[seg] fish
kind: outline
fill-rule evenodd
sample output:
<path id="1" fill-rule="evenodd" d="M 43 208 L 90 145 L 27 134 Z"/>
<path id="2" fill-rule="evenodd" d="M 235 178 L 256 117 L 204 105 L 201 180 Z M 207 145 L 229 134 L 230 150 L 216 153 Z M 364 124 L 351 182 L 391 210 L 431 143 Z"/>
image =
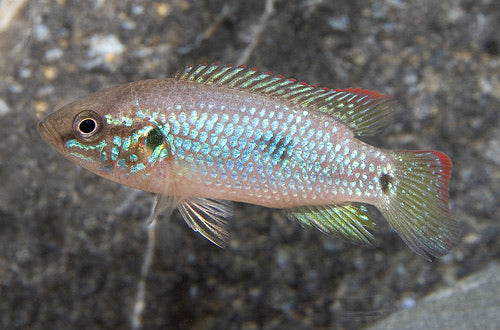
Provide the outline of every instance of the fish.
<path id="1" fill-rule="evenodd" d="M 381 149 L 362 141 L 359 137 L 378 134 L 390 124 L 398 104 L 394 99 L 376 92 L 359 88 L 331 89 L 308 84 L 248 67 L 206 63 L 186 67 L 172 78 L 143 80 L 107 88 L 68 104 L 44 118 L 38 126 L 41 136 L 53 147 L 71 161 L 100 176 L 130 187 L 154 193 L 158 199 L 157 210 L 177 209 L 190 227 L 218 246 L 225 246 L 229 236 L 227 225 L 233 214 L 233 202 L 243 202 L 283 210 L 290 219 L 343 239 L 365 245 L 373 244 L 376 224 L 366 205 L 374 206 L 413 252 L 430 261 L 449 252 L 456 243 L 458 234 L 457 223 L 451 218 L 448 199 L 452 162 L 444 153 L 437 151 L 414 151 Z"/>

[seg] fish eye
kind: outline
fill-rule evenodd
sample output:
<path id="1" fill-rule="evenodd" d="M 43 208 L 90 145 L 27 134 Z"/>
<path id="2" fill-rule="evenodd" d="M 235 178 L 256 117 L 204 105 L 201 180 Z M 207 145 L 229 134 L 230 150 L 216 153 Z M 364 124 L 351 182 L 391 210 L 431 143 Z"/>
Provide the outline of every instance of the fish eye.
<path id="1" fill-rule="evenodd" d="M 99 137 L 103 127 L 103 119 L 99 114 L 94 111 L 90 110 L 85 110 L 77 114 L 73 122 L 73 131 L 76 137 L 80 140 L 85 142 L 89 142 L 93 141 Z"/>

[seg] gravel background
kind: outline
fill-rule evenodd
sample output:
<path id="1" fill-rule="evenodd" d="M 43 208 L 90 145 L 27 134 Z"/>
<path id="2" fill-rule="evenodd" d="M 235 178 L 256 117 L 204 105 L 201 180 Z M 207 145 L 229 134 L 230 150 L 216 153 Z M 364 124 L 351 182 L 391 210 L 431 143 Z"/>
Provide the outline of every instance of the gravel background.
<path id="1" fill-rule="evenodd" d="M 135 1 L 9 0 L 0 2 L 0 216 L 0 328 L 128 328 L 147 239 L 144 224 L 152 201 L 151 195 L 111 183 L 74 166 L 46 145 L 36 131 L 37 120 L 65 103 L 107 86 L 147 78 L 169 77 L 187 64 L 203 62 L 243 63 L 319 85 L 333 87 L 364 87 L 394 96 L 403 104 L 388 135 L 367 139 L 370 143 L 388 148 L 435 149 L 448 153 L 454 164 L 450 193 L 452 216 L 460 222 L 462 240 L 450 254 L 430 264 L 411 252 L 391 230 L 380 216 L 376 247 L 370 249 L 349 244 L 290 222 L 278 211 L 239 203 L 231 226 L 232 238 L 227 249 L 220 249 L 191 231 L 175 213 L 173 218 L 161 220 L 154 262 L 147 279 L 146 304 L 142 321 L 144 328 L 185 328 L 200 329 L 361 328 L 402 309 L 413 308 L 425 295 L 450 287 L 465 277 L 500 261 L 499 193 L 500 189 L 500 4 L 496 0 L 377 1 L 275 0 L 274 9 L 263 1 Z M 8 14 L 18 3 L 21 7 L 11 20 Z"/>

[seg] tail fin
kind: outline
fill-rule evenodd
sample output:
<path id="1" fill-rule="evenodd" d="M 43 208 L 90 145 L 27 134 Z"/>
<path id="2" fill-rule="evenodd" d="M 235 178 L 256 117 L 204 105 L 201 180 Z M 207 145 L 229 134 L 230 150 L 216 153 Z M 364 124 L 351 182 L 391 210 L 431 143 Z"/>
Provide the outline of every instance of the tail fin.
<path id="1" fill-rule="evenodd" d="M 445 154 L 435 151 L 398 151 L 393 153 L 395 158 L 394 177 L 384 177 L 383 187 L 388 195 L 385 203 L 378 205 L 380 211 L 409 247 L 418 254 L 429 260 L 433 257 L 438 257 L 448 252 L 454 244 L 458 236 L 457 223 L 450 218 L 448 199 L 448 188 L 452 165 L 450 160 Z"/>

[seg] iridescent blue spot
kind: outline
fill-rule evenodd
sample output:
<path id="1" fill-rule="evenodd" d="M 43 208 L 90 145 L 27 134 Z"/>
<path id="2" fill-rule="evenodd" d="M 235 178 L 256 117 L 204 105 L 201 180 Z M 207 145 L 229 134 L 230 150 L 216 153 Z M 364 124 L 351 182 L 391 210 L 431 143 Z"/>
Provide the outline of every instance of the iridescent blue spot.
<path id="1" fill-rule="evenodd" d="M 250 151 L 254 150 L 257 146 L 257 142 L 254 140 L 250 140 L 248 143 L 248 150 Z"/>
<path id="2" fill-rule="evenodd" d="M 264 136 L 264 139 L 266 142 L 271 140 L 273 136 L 273 131 L 269 130 L 267 130 Z"/>
<path id="3" fill-rule="evenodd" d="M 261 153 L 257 150 L 252 150 L 253 160 L 253 161 L 257 162 L 261 162 Z"/>
<path id="4" fill-rule="evenodd" d="M 222 147 L 226 146 L 227 142 L 227 138 L 224 136 L 219 136 L 217 145 L 220 147 Z"/>
<path id="5" fill-rule="evenodd" d="M 198 135 L 199 131 L 196 129 L 192 129 L 190 132 L 190 138 L 192 139 L 196 139 L 196 138 Z"/>
<path id="6" fill-rule="evenodd" d="M 212 133 L 210 137 L 210 144 L 215 145 L 217 141 L 218 137 L 219 136 L 215 133 Z"/>
<path id="7" fill-rule="evenodd" d="M 244 117 L 243 115 L 242 122 L 242 126 L 247 126 L 250 120 L 250 117 L 246 115 Z"/>
<path id="8" fill-rule="evenodd" d="M 260 140 L 263 134 L 263 133 L 262 129 L 258 128 L 255 131 L 255 140 Z"/>
<path id="9" fill-rule="evenodd" d="M 212 167 L 214 165 L 214 161 L 212 157 L 213 156 L 207 155 L 206 157 L 206 161 L 207 167 Z"/>
<path id="10" fill-rule="evenodd" d="M 224 124 L 220 122 L 217 122 L 215 126 L 215 129 L 214 133 L 218 135 L 224 130 Z"/>
<path id="11" fill-rule="evenodd" d="M 124 151 L 128 151 L 129 148 L 131 143 L 131 138 L 132 137 L 128 136 L 124 139 L 123 144 L 122 148 L 123 150 Z"/>
<path id="12" fill-rule="evenodd" d="M 145 119 L 146 117 L 146 116 L 142 110 L 139 110 L 136 112 L 136 116 L 141 119 Z M 104 116 L 107 118 L 108 115 Z"/>
<path id="13" fill-rule="evenodd" d="M 247 170 L 246 168 L 247 173 L 251 173 L 253 171 L 254 167 L 253 163 L 249 162 L 247 165 Z"/>
<path id="14" fill-rule="evenodd" d="M 234 165 L 234 163 L 232 159 L 228 159 L 226 163 L 226 166 L 227 170 L 231 171 L 233 169 Z"/>
<path id="15" fill-rule="evenodd" d="M 179 134 L 181 127 L 180 123 L 178 121 L 174 121 L 172 124 L 172 134 L 177 135 Z"/>
<path id="16" fill-rule="evenodd" d="M 199 137 L 200 142 L 202 142 L 202 143 L 206 142 L 206 141 L 208 137 L 208 133 L 205 131 L 201 131 Z"/>
<path id="17" fill-rule="evenodd" d="M 119 147 L 121 144 L 121 137 L 117 136 L 114 136 L 113 139 L 113 143 Z"/>
<path id="18" fill-rule="evenodd" d="M 231 136 L 229 139 L 229 145 L 233 148 L 235 148 L 238 143 L 238 138 L 235 136 Z"/>
<path id="19" fill-rule="evenodd" d="M 182 125 L 182 134 L 183 136 L 187 136 L 189 133 L 190 126 L 189 125 L 187 122 L 184 122 Z"/>
<path id="20" fill-rule="evenodd" d="M 186 114 L 183 112 L 181 112 L 178 117 L 178 119 L 180 123 L 184 123 L 186 119 Z"/>
<path id="21" fill-rule="evenodd" d="M 246 136 L 244 137 L 249 138 L 251 138 L 253 136 L 254 132 L 254 131 L 253 127 L 249 126 L 246 126 Z"/>
<path id="22" fill-rule="evenodd" d="M 243 162 L 239 159 L 237 160 L 236 161 L 236 168 L 238 172 L 242 172 L 244 168 L 244 166 Z"/>
<path id="23" fill-rule="evenodd" d="M 206 176 L 208 172 L 206 166 L 202 165 L 199 165 L 199 170 L 202 175 Z"/>
<path id="24" fill-rule="evenodd" d="M 170 132 L 170 125 L 168 123 L 164 123 L 164 125 L 158 125 L 158 127 L 161 131 L 161 133 L 165 136 L 169 134 Z"/>
<path id="25" fill-rule="evenodd" d="M 241 179 L 239 180 L 243 181 L 247 181 L 248 178 L 248 174 L 246 172 L 242 172 L 241 174 L 240 172 L 240 177 Z M 245 189 L 247 189 L 247 186 L 245 186 Z"/>
<path id="26" fill-rule="evenodd" d="M 305 126 L 301 126 L 298 131 L 300 136 L 302 137 L 305 133 L 306 132 L 306 128 Z"/>
<path id="27" fill-rule="evenodd" d="M 94 157 L 91 157 L 83 155 L 79 153 L 73 152 L 71 152 L 71 156 L 72 155 L 80 159 L 90 162 L 94 162 Z"/>
<path id="28" fill-rule="evenodd" d="M 258 174 L 262 174 L 263 170 L 263 166 L 262 162 L 257 162 L 256 169 L 256 170 Z"/>
<path id="29" fill-rule="evenodd" d="M 98 144 L 94 145 L 86 145 L 82 144 L 78 141 L 76 139 L 72 139 L 67 141 L 65 145 L 66 145 L 67 148 L 72 148 L 76 147 L 83 150 L 98 150 L 102 151 L 105 146 L 107 145 L 106 140 L 101 140 Z"/>
<path id="30" fill-rule="evenodd" d="M 239 141 L 239 146 L 238 146 L 240 150 L 246 149 L 245 148 L 247 143 L 247 139 L 243 138 L 240 138 Z"/>
<path id="31" fill-rule="evenodd" d="M 224 132 L 226 136 L 229 136 L 233 134 L 234 129 L 234 125 L 232 123 L 228 123 L 226 127 Z"/>
<path id="32" fill-rule="evenodd" d="M 262 128 L 265 129 L 269 126 L 269 120 L 268 118 L 264 118 L 261 123 Z"/>
<path id="33" fill-rule="evenodd" d="M 208 131 L 212 130 L 218 118 L 217 112 L 212 115 L 212 118 L 206 122 L 205 129 Z"/>
<path id="34" fill-rule="evenodd" d="M 198 117 L 197 112 L 198 111 L 192 111 L 189 118 L 189 122 L 191 125 L 195 125 Z"/>
<path id="35" fill-rule="evenodd" d="M 240 157 L 240 150 L 238 148 L 234 148 L 232 151 L 232 157 L 236 159 Z"/>
<path id="36" fill-rule="evenodd" d="M 119 158 L 116 164 L 117 164 L 117 166 L 121 169 L 125 169 L 123 170 L 127 169 L 127 167 L 126 160 L 122 158 L 120 160 Z"/>
<path id="37" fill-rule="evenodd" d="M 221 149 L 218 145 L 214 145 L 212 151 L 212 153 L 211 153 L 213 157 L 219 157 L 220 153 L 221 153 Z"/>
<path id="38" fill-rule="evenodd" d="M 269 163 L 266 165 L 266 169 L 265 173 L 267 176 L 271 176 L 273 172 L 273 165 Z"/>
<path id="39" fill-rule="evenodd" d="M 189 164 L 195 163 L 194 162 L 194 155 L 192 154 L 188 154 L 185 158 L 186 162 Z"/>
<path id="40" fill-rule="evenodd" d="M 249 150 L 243 150 L 242 155 L 242 161 L 246 162 L 250 159 L 251 155 L 251 151 Z"/>
<path id="41" fill-rule="evenodd" d="M 167 149 L 165 148 L 163 148 L 160 153 L 160 159 L 164 159 L 169 157 L 169 154 Z"/>
<path id="42" fill-rule="evenodd" d="M 187 139 L 183 141 L 182 148 L 187 151 L 191 149 L 192 143 L 192 141 Z"/>
<path id="43" fill-rule="evenodd" d="M 233 116 L 232 121 L 235 126 L 238 122 L 239 120 L 239 115 L 236 113 L 237 114 L 233 114 Z"/>
<path id="44" fill-rule="evenodd" d="M 135 162 L 136 162 L 138 158 L 136 154 L 131 154 L 129 157 L 130 161 Z"/>
<path id="45" fill-rule="evenodd" d="M 199 132 L 202 129 L 205 124 L 206 119 L 207 120 L 208 115 L 205 111 L 204 113 L 202 113 L 201 117 L 197 120 L 196 124 L 196 128 Z"/>
<path id="46" fill-rule="evenodd" d="M 160 155 L 161 150 L 164 148 L 163 145 L 158 145 L 153 151 L 151 155 L 148 160 L 149 163 L 154 164 L 156 162 Z M 181 150 L 178 151 L 181 152 Z M 183 154 L 182 155 L 183 157 Z"/>
<path id="47" fill-rule="evenodd" d="M 236 138 L 242 137 L 241 136 L 244 132 L 244 128 L 240 125 L 239 125 L 235 127 L 234 136 Z"/>
<path id="48" fill-rule="evenodd" d="M 111 159 L 114 161 L 116 161 L 118 157 L 119 153 L 119 151 L 117 147 L 113 146 L 111 152 Z"/>
<path id="49" fill-rule="evenodd" d="M 198 153 L 200 151 L 201 147 L 201 143 L 197 141 L 194 141 L 192 145 L 192 150 L 194 153 Z"/>
<path id="50" fill-rule="evenodd" d="M 230 157 L 231 153 L 231 152 L 228 146 L 224 145 L 221 149 L 222 149 L 221 156 L 224 159 L 226 159 Z"/>
<path id="51" fill-rule="evenodd" d="M 203 165 L 204 163 L 204 157 L 200 154 L 199 153 L 196 157 L 196 164 L 199 165 Z"/>
<path id="52" fill-rule="evenodd" d="M 183 140 L 182 138 L 178 137 L 174 137 L 174 141 L 173 146 L 174 144 L 175 148 L 180 148 L 182 146 Z"/>
<path id="53" fill-rule="evenodd" d="M 146 167 L 143 163 L 139 163 L 136 165 L 132 165 L 130 168 L 130 172 L 132 173 L 136 173 L 145 169 Z"/>
<path id="54" fill-rule="evenodd" d="M 208 155 L 210 151 L 210 145 L 207 143 L 203 143 L 201 149 L 201 153 L 204 155 Z M 194 148 L 193 149 L 194 151 Z"/>

